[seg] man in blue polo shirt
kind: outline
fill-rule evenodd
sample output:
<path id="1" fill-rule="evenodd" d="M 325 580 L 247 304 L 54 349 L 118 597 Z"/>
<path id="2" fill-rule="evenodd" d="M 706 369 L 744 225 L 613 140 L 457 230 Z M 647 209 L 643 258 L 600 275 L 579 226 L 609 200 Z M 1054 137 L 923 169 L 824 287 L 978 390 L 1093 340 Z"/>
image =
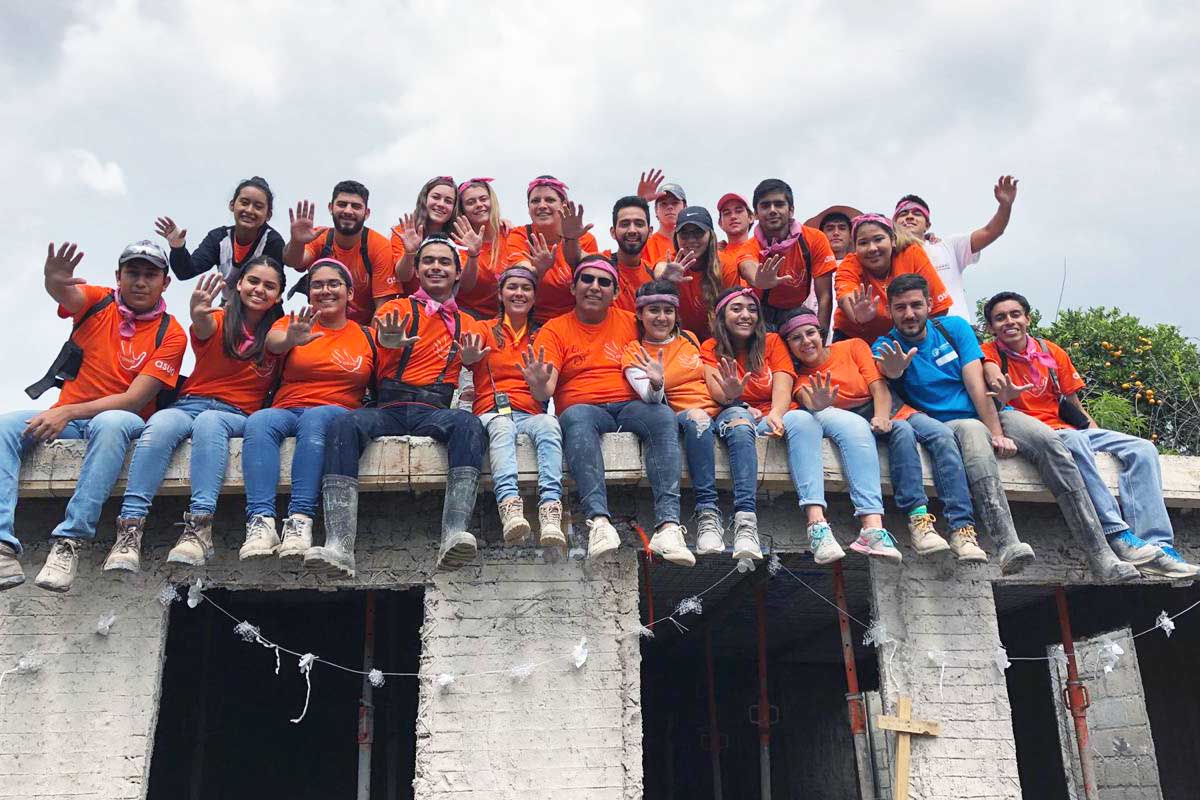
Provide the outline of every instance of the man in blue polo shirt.
<path id="1" fill-rule="evenodd" d="M 1014 574 L 1034 559 L 1033 549 L 1019 540 L 998 472 L 996 457 L 1010 457 L 1020 452 L 1037 467 L 1044 483 L 1056 498 L 1070 529 L 1083 544 L 1093 572 L 1106 583 L 1136 579 L 1137 568 L 1119 560 L 1108 545 L 1078 469 L 1066 447 L 1047 425 L 1006 405 L 1012 394 L 1024 388 L 1006 382 L 995 392 L 989 392 L 984 380 L 983 355 L 972 327 L 958 317 L 929 318 L 929 291 L 926 279 L 914 274 L 898 276 L 887 288 L 888 307 L 894 326 L 887 336 L 881 337 L 872 345 L 882 372 L 909 404 L 951 427 L 959 443 L 974 501 L 982 521 L 999 546 L 1002 574 Z M 1004 407 L 997 411 L 996 399 Z"/>

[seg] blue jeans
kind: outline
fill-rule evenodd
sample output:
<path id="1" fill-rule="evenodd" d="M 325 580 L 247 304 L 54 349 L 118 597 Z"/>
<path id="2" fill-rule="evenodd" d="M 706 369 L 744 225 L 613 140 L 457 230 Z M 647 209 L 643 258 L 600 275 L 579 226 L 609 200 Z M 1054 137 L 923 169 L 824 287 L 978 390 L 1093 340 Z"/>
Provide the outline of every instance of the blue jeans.
<path id="1" fill-rule="evenodd" d="M 931 456 L 934 481 L 950 530 L 958 530 L 968 525 L 975 526 L 974 513 L 963 459 L 953 432 L 944 424 L 919 411 L 906 420 L 892 420 L 892 433 L 887 436 L 890 472 L 896 504 L 905 514 L 929 502 L 923 487 L 923 472 L 917 445 L 922 445 Z"/>
<path id="2" fill-rule="evenodd" d="M 185 396 L 169 408 L 156 412 L 149 420 L 135 447 L 128 473 L 127 486 L 120 514 L 121 518 L 145 518 L 164 477 L 172 455 L 179 445 L 190 436 L 192 443 L 190 466 L 191 501 L 189 511 L 193 514 L 213 514 L 227 467 L 230 438 L 242 436 L 247 416 L 240 409 L 216 399 L 196 396 Z"/>
<path id="3" fill-rule="evenodd" d="M 637 400 L 596 405 L 582 404 L 573 405 L 561 413 L 559 418 L 563 433 L 566 460 L 576 485 L 584 518 L 589 519 L 598 516 L 609 516 L 600 435 L 625 430 L 635 433 L 642 442 L 647 475 L 651 486 L 657 527 L 669 522 L 678 523 L 680 519 L 680 494 L 681 458 L 677 424 L 674 412 L 664 404 L 650 404 Z"/>
<path id="4" fill-rule="evenodd" d="M 532 415 L 526 412 L 514 410 L 511 415 L 489 413 L 481 415 L 480 419 L 489 437 L 489 456 L 496 500 L 500 502 L 518 495 L 517 442 L 518 435 L 524 434 L 532 441 L 537 457 L 539 501 L 543 503 L 562 499 L 562 434 L 558 419 L 550 414 Z"/>
<path id="5" fill-rule="evenodd" d="M 757 466 L 756 434 L 752 416 L 743 406 L 733 406 L 723 410 L 714 420 L 701 410 L 678 412 L 677 417 L 684 444 L 684 450 L 695 496 L 697 512 L 709 510 L 718 511 L 715 475 L 715 442 L 718 437 L 724 442 L 728 453 L 733 486 L 734 510 L 755 513 Z M 734 425 L 734 420 L 746 420 L 748 425 Z"/>
<path id="6" fill-rule="evenodd" d="M 59 439 L 85 439 L 88 443 L 84 460 L 74 493 L 67 506 L 64 520 L 52 532 L 52 536 L 85 539 L 94 539 L 96 525 L 104 503 L 120 475 L 131 442 L 139 436 L 146 423 L 135 413 L 119 410 L 103 411 L 91 419 L 75 420 L 67 424 L 59 435 Z M 21 436 L 29 421 L 41 411 L 19 411 L 0 415 L 0 540 L 20 553 L 22 548 L 14 533 L 14 518 L 21 460 L 37 443 Z"/>
<path id="7" fill-rule="evenodd" d="M 479 419 L 469 412 L 457 409 L 444 409 L 418 403 L 403 403 L 383 408 L 361 408 L 330 425 L 328 433 L 329 447 L 326 452 L 325 474 L 358 478 L 360 455 L 372 440 L 385 436 L 426 436 L 446 445 L 449 468 L 470 467 L 478 470 L 482 464 L 484 445 L 484 431 Z"/>
<path id="8" fill-rule="evenodd" d="M 316 516 L 324 467 L 326 432 L 332 421 L 350 411 L 339 406 L 319 406 L 306 408 L 266 408 L 256 412 L 245 421 L 242 458 L 246 493 L 246 512 L 248 520 L 255 515 L 276 517 L 276 498 L 280 469 L 280 447 L 284 439 L 290 436 L 296 437 L 291 474 L 291 494 L 288 509 L 288 515 L 297 513 Z"/>
<path id="9" fill-rule="evenodd" d="M 788 454 L 789 470 L 797 493 L 800 506 L 817 505 L 825 507 L 821 438 L 830 438 L 839 452 L 856 516 L 883 513 L 878 455 L 874 436 L 866 419 L 850 411 L 831 407 L 815 413 L 804 410 L 793 410 L 786 413 L 783 419 Z M 769 429 L 765 419 L 759 423 L 759 433 L 766 433 Z"/>
<path id="10" fill-rule="evenodd" d="M 1098 428 L 1085 430 L 1067 429 L 1057 431 L 1058 436 L 1068 448 L 1084 480 L 1085 486 L 1099 517 L 1104 533 L 1111 534 L 1130 529 L 1141 539 L 1150 544 L 1171 546 L 1173 542 L 1173 529 L 1164 503 L 1160 465 L 1156 447 L 1148 440 L 1114 431 Z M 1116 457 L 1120 464 L 1118 488 L 1120 499 L 1119 506 L 1098 471 L 1094 456 L 1096 452 L 1108 453 Z"/>

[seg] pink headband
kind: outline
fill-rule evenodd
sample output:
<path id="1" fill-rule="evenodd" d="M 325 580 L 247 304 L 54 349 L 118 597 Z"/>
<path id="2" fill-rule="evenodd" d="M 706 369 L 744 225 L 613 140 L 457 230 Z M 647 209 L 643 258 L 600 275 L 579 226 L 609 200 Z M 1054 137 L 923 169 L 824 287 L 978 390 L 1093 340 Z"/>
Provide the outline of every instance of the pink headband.
<path id="1" fill-rule="evenodd" d="M 754 290 L 750 286 L 731 293 L 717 301 L 714 311 L 719 315 L 724 307 L 733 300 L 740 297 L 751 297 L 757 302 L 757 297 Z"/>
<path id="2" fill-rule="evenodd" d="M 778 334 L 781 338 L 785 338 L 793 331 L 805 325 L 811 325 L 819 329 L 820 325 L 817 316 L 807 313 L 800 314 L 787 320 L 779 329 Z"/>
<path id="3" fill-rule="evenodd" d="M 893 217 L 897 216 L 904 211 L 915 210 L 923 214 L 928 223 L 931 220 L 929 208 L 913 200 L 903 200 L 897 204 L 894 212 Z"/>
<path id="4" fill-rule="evenodd" d="M 573 273 L 573 282 L 577 280 L 582 270 L 586 268 L 593 268 L 605 270 L 613 277 L 614 284 L 619 283 L 619 275 L 615 266 L 605 258 L 601 257 L 592 257 L 580 262 L 576 267 Z"/>
<path id="5" fill-rule="evenodd" d="M 561 195 L 565 201 L 568 196 L 568 188 L 566 184 L 556 178 L 548 177 L 538 177 L 529 182 L 527 189 L 527 198 L 531 195 L 534 189 L 541 187 L 547 187 L 551 188 Z"/>
<path id="6" fill-rule="evenodd" d="M 893 225 L 892 220 L 885 216 L 874 213 L 867 213 L 855 217 L 851 222 L 851 239 L 853 240 L 859 227 L 863 224 L 875 224 L 879 225 L 889 232 L 893 232 Z"/>
<path id="7" fill-rule="evenodd" d="M 498 289 L 502 289 L 507 280 L 513 278 L 523 278 L 528 280 L 536 287 L 538 283 L 538 279 L 536 273 L 531 270 L 518 265 L 510 267 L 503 271 L 499 277 L 498 284 Z"/>
<path id="8" fill-rule="evenodd" d="M 650 294 L 636 297 L 635 306 L 638 310 L 650 304 L 666 304 L 678 308 L 680 304 L 680 300 L 677 295 L 667 294 Z"/>
<path id="9" fill-rule="evenodd" d="M 471 185 L 479 183 L 486 184 L 490 184 L 494 179 L 490 177 L 477 177 L 468 180 L 458 185 L 457 192 L 461 195 L 463 191 Z"/>

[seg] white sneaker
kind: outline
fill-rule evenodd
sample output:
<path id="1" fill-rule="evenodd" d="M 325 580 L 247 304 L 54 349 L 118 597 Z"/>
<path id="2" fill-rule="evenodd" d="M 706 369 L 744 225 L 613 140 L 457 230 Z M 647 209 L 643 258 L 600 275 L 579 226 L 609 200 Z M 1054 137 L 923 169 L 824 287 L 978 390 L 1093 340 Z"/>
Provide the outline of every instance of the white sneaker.
<path id="1" fill-rule="evenodd" d="M 850 549 L 856 552 L 873 557 L 881 557 L 897 563 L 902 562 L 902 555 L 895 545 L 894 541 L 888 531 L 882 528 L 862 528 L 858 538 L 850 545 Z"/>
<path id="2" fill-rule="evenodd" d="M 280 540 L 276 531 L 274 518 L 261 515 L 254 515 L 247 525 L 246 539 L 239 551 L 239 560 L 246 560 L 268 558 L 275 555 L 279 548 Z"/>
<path id="3" fill-rule="evenodd" d="M 285 561 L 301 562 L 306 552 L 312 545 L 313 520 L 309 516 L 298 514 L 293 514 L 284 519 L 282 533 L 277 551 L 278 558 Z"/>
<path id="4" fill-rule="evenodd" d="M 74 539 L 65 537 L 53 537 L 51 550 L 43 567 L 35 579 L 35 585 L 47 591 L 62 593 L 69 591 L 77 571 L 79 543 Z"/>
<path id="5" fill-rule="evenodd" d="M 1137 537 L 1130 531 L 1125 531 L 1109 540 L 1110 547 L 1120 560 L 1139 566 L 1148 564 L 1160 558 L 1162 551 L 1155 545 L 1146 543 Z"/>
<path id="6" fill-rule="evenodd" d="M 752 512 L 736 512 L 734 516 L 733 558 L 742 559 L 762 560 L 763 556 L 758 531 L 756 515 Z"/>
<path id="7" fill-rule="evenodd" d="M 716 511 L 706 510 L 698 514 L 697 525 L 697 539 L 696 554 L 701 555 L 720 553 L 724 551 L 723 530 L 720 516 Z"/>
<path id="8" fill-rule="evenodd" d="M 695 565 L 695 555 L 688 549 L 685 539 L 685 529 L 677 523 L 665 523 L 652 536 L 650 542 L 650 550 L 672 564 L 691 567 Z"/>
<path id="9" fill-rule="evenodd" d="M 589 560 L 605 555 L 618 549 L 620 545 L 620 536 L 608 518 L 604 516 L 596 516 L 586 522 L 589 532 L 588 551 L 587 556 Z"/>
<path id="10" fill-rule="evenodd" d="M 807 528 L 810 549 L 813 554 L 815 563 L 823 565 L 835 562 L 845 557 L 845 552 L 834 537 L 831 528 L 827 522 L 823 521 L 810 524 Z"/>
<path id="11" fill-rule="evenodd" d="M 1166 578 L 1174 580 L 1188 580 L 1196 578 L 1200 573 L 1200 568 L 1186 562 L 1174 547 L 1169 545 L 1165 545 L 1159 548 L 1160 554 L 1152 561 L 1137 568 L 1145 575 Z"/>

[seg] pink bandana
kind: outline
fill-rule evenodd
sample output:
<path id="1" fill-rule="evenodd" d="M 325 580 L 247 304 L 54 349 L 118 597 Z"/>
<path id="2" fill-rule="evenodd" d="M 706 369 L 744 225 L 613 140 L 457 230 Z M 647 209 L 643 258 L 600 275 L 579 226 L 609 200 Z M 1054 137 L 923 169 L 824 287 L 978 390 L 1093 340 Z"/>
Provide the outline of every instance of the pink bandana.
<path id="1" fill-rule="evenodd" d="M 609 273 L 612 277 L 615 284 L 619 284 L 619 274 L 615 266 L 605 258 L 601 256 L 591 256 L 582 261 L 575 267 L 572 280 L 577 280 L 583 269 L 592 268 L 603 270 Z"/>
<path id="2" fill-rule="evenodd" d="M 819 322 L 816 316 L 812 314 L 800 314 L 785 321 L 778 331 L 778 335 L 782 338 L 786 339 L 789 334 L 800 327 L 807 325 L 814 326 L 820 328 Z"/>
<path id="3" fill-rule="evenodd" d="M 635 308 L 640 309 L 648 305 L 657 304 L 665 304 L 678 308 L 680 304 L 680 299 L 677 295 L 667 294 L 650 294 L 646 295 L 638 296 L 635 301 Z"/>
<path id="4" fill-rule="evenodd" d="M 566 184 L 556 178 L 548 177 L 539 177 L 530 181 L 527 188 L 527 198 L 532 194 L 533 190 L 539 187 L 547 187 L 551 188 L 561 195 L 565 202 L 568 198 L 568 188 Z"/>
<path id="5" fill-rule="evenodd" d="M 1057 363 L 1052 354 L 1041 349 L 1033 336 L 1027 335 L 1025 352 L 1017 352 L 1000 340 L 996 340 L 997 347 L 1005 353 L 1009 358 L 1027 365 L 1036 388 L 1040 391 L 1044 388 L 1049 378 L 1049 370 L 1057 369 Z M 1039 365 L 1046 368 L 1047 372 L 1044 377 L 1038 369 Z"/>
<path id="6" fill-rule="evenodd" d="M 160 297 L 158 303 L 152 310 L 144 312 L 135 312 L 125 305 L 118 290 L 115 294 L 115 306 L 121 318 L 119 325 L 119 335 L 124 339 L 130 339 L 134 336 L 136 329 L 136 322 L 158 319 L 161 315 L 165 313 L 166 307 L 165 301 Z"/>
<path id="7" fill-rule="evenodd" d="M 788 233 L 786 237 L 777 241 L 773 244 L 769 244 L 763 231 L 761 225 L 755 225 L 754 236 L 760 247 L 760 255 L 764 260 L 774 255 L 787 253 L 795 245 L 797 240 L 802 234 L 802 224 L 794 220 L 790 224 Z"/>
<path id="8" fill-rule="evenodd" d="M 460 196 L 465 189 L 474 184 L 482 183 L 485 184 L 490 184 L 494 179 L 490 177 L 475 177 L 477 178 L 472 178 L 458 185 L 457 192 Z"/>
<path id="9" fill-rule="evenodd" d="M 757 303 L 758 299 L 754 289 L 746 287 L 729 294 L 723 298 L 717 301 L 714 311 L 718 316 L 726 305 L 735 299 L 742 297 L 748 297 L 752 299 Z"/>
<path id="10" fill-rule="evenodd" d="M 930 210 L 925 206 L 912 200 L 905 200 L 897 204 L 893 214 L 893 219 L 898 216 L 904 211 L 915 210 L 922 214 L 926 218 L 927 224 L 931 224 Z"/>
<path id="11" fill-rule="evenodd" d="M 883 215 L 872 213 L 867 213 L 855 217 L 851 222 L 851 241 L 855 241 L 857 229 L 863 224 L 875 224 L 892 233 L 894 229 L 892 220 Z"/>
<path id="12" fill-rule="evenodd" d="M 409 296 L 423 305 L 426 313 L 431 316 L 439 316 L 446 326 L 452 338 L 455 332 L 454 316 L 459 310 L 454 297 L 442 303 L 432 299 L 422 287 Z"/>

